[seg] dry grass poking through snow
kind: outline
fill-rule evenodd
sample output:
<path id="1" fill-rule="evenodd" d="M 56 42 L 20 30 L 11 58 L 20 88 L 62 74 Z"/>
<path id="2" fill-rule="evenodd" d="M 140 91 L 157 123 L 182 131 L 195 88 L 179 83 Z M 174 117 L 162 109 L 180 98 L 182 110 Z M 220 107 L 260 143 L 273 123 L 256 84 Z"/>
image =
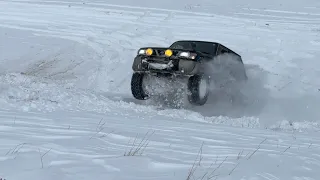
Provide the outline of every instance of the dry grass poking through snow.
<path id="1" fill-rule="evenodd" d="M 202 153 L 203 149 L 203 144 L 205 143 L 202 143 L 196 158 L 192 166 L 189 170 L 186 180 L 210 180 L 212 179 L 217 180 L 220 175 L 220 174 L 216 172 L 221 168 L 228 158 L 228 156 L 227 156 L 219 163 L 217 163 L 218 159 L 218 156 L 214 163 L 211 163 L 211 164 L 200 177 L 196 177 L 196 175 L 195 174 L 198 168 L 201 167 L 201 163 L 203 159 Z M 253 155 L 260 149 L 261 144 L 265 142 L 267 139 L 268 138 L 264 139 L 252 153 L 249 153 L 245 155 L 244 156 L 243 151 L 239 152 L 236 158 L 237 161 L 238 161 L 243 158 L 245 158 L 248 160 L 250 160 Z M 239 166 L 240 162 L 237 162 L 233 168 L 230 171 L 227 175 L 229 175 L 230 176 L 238 166 Z"/>
<path id="2" fill-rule="evenodd" d="M 130 150 L 125 152 L 124 155 L 125 156 L 141 156 L 148 145 L 149 144 L 149 140 L 150 136 L 152 136 L 153 135 L 155 131 L 153 131 L 149 136 L 149 130 L 137 144 L 136 145 L 138 133 L 137 135 L 134 139 L 132 144 Z M 130 143 L 131 139 L 129 142 Z"/>

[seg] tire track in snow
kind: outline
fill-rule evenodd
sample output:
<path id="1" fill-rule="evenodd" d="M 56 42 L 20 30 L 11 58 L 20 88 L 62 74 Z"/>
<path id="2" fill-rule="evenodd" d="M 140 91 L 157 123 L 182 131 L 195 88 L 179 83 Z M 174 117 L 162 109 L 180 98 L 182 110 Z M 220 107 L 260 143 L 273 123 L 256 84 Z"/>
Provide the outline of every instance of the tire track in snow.
<path id="1" fill-rule="evenodd" d="M 297 31 L 283 31 L 278 27 L 271 29 L 258 26 L 251 26 L 254 22 L 247 24 L 249 20 L 244 19 L 239 22 L 239 18 L 219 16 L 212 17 L 212 15 L 160 9 L 148 9 L 147 12 L 152 10 L 151 14 L 145 14 L 138 12 L 143 8 L 115 6 L 106 4 L 106 8 L 88 5 L 74 6 L 54 5 L 24 2 L 19 3 L 13 2 L 8 3 L 1 0 L 0 5 L 8 9 L 0 17 L 1 21 L 6 20 L 0 25 L 24 29 L 28 29 L 37 32 L 37 35 L 60 37 L 73 40 L 88 45 L 97 52 L 97 56 L 94 60 L 94 67 L 86 71 L 89 78 L 81 77 L 83 79 L 78 83 L 84 85 L 82 87 L 98 91 L 110 92 L 129 95 L 129 80 L 126 81 L 131 71 L 132 58 L 136 52 L 133 47 L 139 47 L 156 43 L 165 45 L 169 43 L 166 39 L 167 34 L 163 36 L 162 30 L 166 30 L 171 33 L 168 37 L 174 37 L 172 41 L 185 38 L 208 39 L 212 38 L 228 44 L 244 55 L 246 63 L 263 64 L 265 69 L 271 73 L 275 74 L 274 76 L 277 81 L 271 82 L 270 87 L 274 86 L 278 88 L 286 86 L 288 79 L 281 78 L 277 73 L 281 73 L 285 75 L 292 71 L 284 72 L 287 66 L 296 65 L 296 62 L 288 61 L 285 55 L 290 54 L 290 58 L 293 50 L 302 51 L 306 50 L 299 46 L 265 54 L 263 59 L 260 51 L 256 49 L 257 43 L 265 42 L 260 47 L 274 50 L 278 48 L 277 42 L 280 46 L 295 44 L 290 42 L 292 35 Z M 298 39 L 301 43 L 307 42 L 314 37 L 309 34 L 307 34 L 304 40 Z M 187 15 L 193 15 L 195 20 L 189 20 L 190 25 L 186 26 Z M 50 24 L 48 19 L 58 19 Z M 206 26 L 212 22 L 216 23 L 210 27 Z M 135 27 L 139 29 L 136 31 L 132 31 Z M 23 9 L 30 9 L 32 13 Z M 159 18 L 163 21 L 154 21 Z M 105 12 L 110 12 L 109 16 Z M 243 43 L 247 44 L 244 48 Z M 233 28 L 237 29 L 236 33 Z M 265 36 L 266 32 L 270 33 Z M 85 26 L 86 22 L 90 22 Z M 30 21 L 23 21 L 27 19 Z"/>
<path id="2" fill-rule="evenodd" d="M 161 166 L 166 169 L 166 175 L 173 178 L 184 177 L 196 159 L 201 145 L 203 142 L 201 167 L 196 172 L 196 176 L 203 176 L 202 171 L 211 166 L 212 170 L 222 164 L 222 168 L 217 168 L 215 175 L 219 175 L 220 178 L 245 177 L 249 179 L 257 178 L 274 179 L 288 179 L 308 177 L 313 178 L 318 177 L 314 170 L 320 168 L 320 157 L 319 153 L 320 139 L 315 135 L 311 140 L 309 135 L 300 134 L 292 135 L 285 133 L 272 133 L 255 129 L 244 130 L 225 126 L 215 126 L 176 119 L 164 118 L 160 121 L 152 121 L 138 118 L 140 113 L 130 114 L 130 121 L 124 118 L 119 119 L 117 115 L 110 115 L 106 117 L 102 114 L 91 114 L 79 112 L 55 112 L 38 115 L 13 111 L 0 112 L 0 118 L 2 123 L 0 135 L 6 139 L 0 151 L 0 165 L 5 163 L 15 165 L 26 157 L 33 158 L 39 157 L 38 151 L 45 152 L 51 149 L 45 158 L 44 167 L 62 169 L 66 172 L 76 176 L 70 167 L 70 162 L 73 167 L 91 168 L 98 169 L 102 167 L 110 173 L 118 177 L 124 172 L 139 179 L 147 173 L 135 174 L 140 171 L 141 167 L 148 166 L 148 171 L 152 173 L 155 177 L 159 177 L 161 173 Z M 133 157 L 122 156 L 126 151 L 130 150 L 133 140 L 137 138 L 136 145 L 140 142 L 147 132 L 151 133 L 154 129 L 154 134 L 148 137 L 148 145 L 141 156 Z M 39 169 L 38 161 L 29 161 L 29 166 L 16 166 L 16 171 L 23 173 L 28 170 Z M 138 163 L 143 160 L 139 169 L 134 168 L 128 159 L 133 159 Z M 4 155 L 8 150 L 18 147 L 16 153 Z M 122 163 L 130 164 L 131 171 L 125 168 Z M 231 176 L 227 175 L 236 167 Z M 122 109 L 114 110 L 120 114 Z M 137 122 L 144 126 L 136 126 Z M 33 119 L 29 115 L 38 117 Z M 23 146 L 16 146 L 25 142 Z M 163 124 L 169 123 L 170 127 Z M 293 164 L 297 166 L 288 166 Z M 176 171 L 175 175 L 171 174 Z M 19 117 L 15 117 L 18 113 Z"/>

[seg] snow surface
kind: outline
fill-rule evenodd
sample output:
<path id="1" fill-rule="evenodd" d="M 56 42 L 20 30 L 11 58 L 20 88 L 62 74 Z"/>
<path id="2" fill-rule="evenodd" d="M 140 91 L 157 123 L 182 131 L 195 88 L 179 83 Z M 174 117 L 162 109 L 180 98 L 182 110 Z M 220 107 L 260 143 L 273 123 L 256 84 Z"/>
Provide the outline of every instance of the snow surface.
<path id="1" fill-rule="evenodd" d="M 12 180 L 29 179 L 35 180 L 104 179 L 162 179 L 188 179 L 189 170 L 195 176 L 190 179 L 259 180 L 317 180 L 320 174 L 320 110 L 320 60 L 320 2 L 313 0 L 294 2 L 287 0 L 254 1 L 250 0 L 236 1 L 228 0 L 220 1 L 198 0 L 174 1 L 165 0 L 154 2 L 139 0 L 80 1 L 0 0 L 0 179 Z M 221 42 L 242 55 L 250 79 L 232 104 L 224 94 L 212 95 L 204 107 L 173 108 L 156 101 L 141 102 L 133 99 L 130 91 L 131 65 L 138 48 L 144 46 L 169 46 L 172 42 L 181 39 L 209 40 Z"/>

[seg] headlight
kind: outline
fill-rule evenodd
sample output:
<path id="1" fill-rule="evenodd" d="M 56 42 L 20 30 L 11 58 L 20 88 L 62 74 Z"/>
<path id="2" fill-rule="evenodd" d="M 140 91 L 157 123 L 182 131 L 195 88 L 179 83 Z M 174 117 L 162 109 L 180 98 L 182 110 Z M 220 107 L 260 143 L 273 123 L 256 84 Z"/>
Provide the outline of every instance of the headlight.
<path id="1" fill-rule="evenodd" d="M 146 52 L 146 50 L 142 49 L 140 50 L 139 50 L 138 54 L 141 55 L 141 54 L 145 54 Z"/>
<path id="2" fill-rule="evenodd" d="M 179 55 L 179 56 L 189 58 L 190 57 L 190 53 L 188 52 L 181 52 Z"/>
<path id="3" fill-rule="evenodd" d="M 180 52 L 178 55 L 178 56 L 183 57 L 185 57 L 191 59 L 196 59 L 197 54 L 196 53 L 184 52 Z"/>
<path id="4" fill-rule="evenodd" d="M 146 51 L 146 54 L 150 56 L 151 55 L 153 54 L 153 50 L 150 48 L 149 47 Z"/>
<path id="5" fill-rule="evenodd" d="M 165 55 L 168 57 L 172 56 L 173 53 L 172 50 L 168 49 L 165 51 Z"/>

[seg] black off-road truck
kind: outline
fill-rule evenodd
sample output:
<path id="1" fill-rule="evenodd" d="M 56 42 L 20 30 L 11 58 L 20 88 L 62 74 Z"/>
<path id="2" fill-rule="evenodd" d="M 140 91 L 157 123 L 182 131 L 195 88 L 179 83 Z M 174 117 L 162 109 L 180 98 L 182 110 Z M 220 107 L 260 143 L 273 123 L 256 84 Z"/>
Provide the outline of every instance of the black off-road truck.
<path id="1" fill-rule="evenodd" d="M 168 77 L 168 78 L 177 77 L 187 78 L 188 98 L 189 102 L 194 105 L 203 105 L 206 103 L 210 91 L 209 88 L 210 83 L 228 79 L 232 81 L 247 81 L 246 71 L 241 56 L 220 43 L 214 42 L 183 40 L 184 41 L 177 41 L 167 48 L 165 47 L 145 47 L 139 49 L 132 65 L 133 73 L 131 81 L 131 90 L 134 97 L 139 100 L 145 100 L 149 98 L 149 96 L 144 87 L 144 79 L 145 75 L 150 75 Z M 227 76 L 222 76 L 222 74 L 227 74 Z"/>

